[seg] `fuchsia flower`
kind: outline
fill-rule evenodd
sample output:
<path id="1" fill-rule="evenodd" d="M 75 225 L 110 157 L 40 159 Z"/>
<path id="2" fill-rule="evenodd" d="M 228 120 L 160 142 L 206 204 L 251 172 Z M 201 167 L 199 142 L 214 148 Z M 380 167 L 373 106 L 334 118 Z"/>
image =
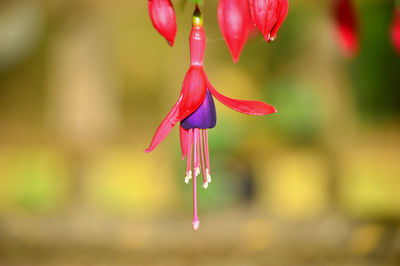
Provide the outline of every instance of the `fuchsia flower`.
<path id="1" fill-rule="evenodd" d="M 245 44 L 246 44 L 247 38 L 252 27 L 252 22 L 250 17 L 248 0 L 220 0 L 218 6 L 218 18 L 220 29 L 225 40 L 231 53 L 234 63 L 238 62 L 241 52 Z"/>
<path id="2" fill-rule="evenodd" d="M 395 6 L 393 21 L 392 20 L 391 31 L 391 36 L 393 45 L 395 49 L 399 56 L 400 56 L 400 9 L 396 7 Z"/>
<path id="3" fill-rule="evenodd" d="M 359 50 L 359 35 L 358 22 L 356 14 L 355 9 L 351 0 L 335 0 L 334 13 L 335 18 L 337 26 L 340 42 L 341 47 L 344 54 L 349 57 L 354 57 L 358 54 Z"/>
<path id="4" fill-rule="evenodd" d="M 250 6 L 251 17 L 253 22 L 264 36 L 265 41 L 270 42 L 275 40 L 277 36 L 277 33 L 286 18 L 288 12 L 289 4 L 288 0 L 249 0 Z"/>
<path id="5" fill-rule="evenodd" d="M 225 96 L 216 91 L 209 81 L 203 67 L 203 63 L 206 41 L 205 32 L 203 28 L 203 23 L 200 11 L 197 7 L 193 17 L 193 26 L 189 37 L 191 62 L 190 67 L 185 77 L 179 99 L 167 116 L 161 123 L 156 132 L 149 147 L 144 152 L 150 152 L 168 135 L 176 123 L 180 122 L 180 135 L 182 154 L 182 159 L 187 158 L 187 164 L 185 182 L 186 184 L 193 178 L 193 195 L 194 215 L 192 224 L 194 231 L 198 229 L 200 224 L 197 214 L 196 177 L 200 174 L 202 168 L 203 176 L 203 187 L 206 188 L 211 181 L 208 142 L 208 129 L 215 127 L 216 123 L 216 112 L 213 97 L 217 98 L 223 104 L 239 112 L 252 115 L 265 115 L 277 112 L 274 107 L 265 103 L 256 101 L 236 100 Z"/>
<path id="6" fill-rule="evenodd" d="M 175 13 L 173 6 L 170 0 L 148 0 L 148 6 L 150 17 L 154 27 L 160 34 L 164 36 L 169 44 L 173 47 L 177 29 Z"/>

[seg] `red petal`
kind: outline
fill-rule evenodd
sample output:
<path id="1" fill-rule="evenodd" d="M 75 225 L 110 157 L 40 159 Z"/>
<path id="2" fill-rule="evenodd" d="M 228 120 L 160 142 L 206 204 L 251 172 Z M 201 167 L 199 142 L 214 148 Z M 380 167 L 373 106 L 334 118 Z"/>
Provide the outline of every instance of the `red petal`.
<path id="1" fill-rule="evenodd" d="M 148 0 L 148 7 L 151 20 L 153 25 L 160 34 L 164 36 L 170 45 L 173 47 L 177 29 L 176 20 L 174 9 L 172 4 L 170 0 Z"/>
<path id="2" fill-rule="evenodd" d="M 276 108 L 268 104 L 258 101 L 239 100 L 230 98 L 223 95 L 218 92 L 211 84 L 206 76 L 207 84 L 208 88 L 214 97 L 218 99 L 222 103 L 232 109 L 239 112 L 251 115 L 265 115 L 277 112 Z"/>
<path id="3" fill-rule="evenodd" d="M 157 145 L 161 143 L 164 138 L 168 135 L 177 122 L 179 122 L 178 115 L 179 117 L 179 108 L 183 97 L 181 96 L 170 112 L 168 114 L 166 118 L 162 121 L 155 134 L 150 145 L 145 151 L 147 153 L 152 151 Z"/>
<path id="4" fill-rule="evenodd" d="M 181 126 L 180 127 L 180 138 L 182 154 L 182 161 L 185 158 L 188 152 L 189 136 L 189 131 L 185 129 Z"/>
<path id="5" fill-rule="evenodd" d="M 179 115 L 178 119 L 182 120 L 184 119 L 198 109 L 203 102 L 206 94 L 206 83 L 203 75 L 204 71 L 202 67 L 194 67 L 192 66 L 186 74 L 182 89 L 182 96 L 183 94 L 182 102 L 179 109 Z"/>

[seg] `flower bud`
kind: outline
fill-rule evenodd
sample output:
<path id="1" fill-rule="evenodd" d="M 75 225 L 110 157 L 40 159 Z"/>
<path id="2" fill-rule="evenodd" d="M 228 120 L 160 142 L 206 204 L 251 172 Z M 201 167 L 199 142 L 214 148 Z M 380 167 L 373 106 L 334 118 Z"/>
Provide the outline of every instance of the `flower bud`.
<path id="1" fill-rule="evenodd" d="M 252 24 L 250 17 L 249 9 L 248 0 L 220 0 L 218 7 L 218 19 L 221 32 L 230 51 L 234 62 L 238 62 L 241 52 L 243 48 L 246 43 Z"/>
<path id="2" fill-rule="evenodd" d="M 173 46 L 176 34 L 177 29 L 175 13 L 173 6 L 170 0 L 149 0 L 148 5 L 150 17 L 154 27 L 159 33 L 165 37 L 169 45 Z"/>
<path id="3" fill-rule="evenodd" d="M 285 19 L 287 15 L 288 11 L 288 0 L 249 0 L 250 6 L 251 20 L 252 18 L 253 22 L 263 35 L 265 40 L 265 41 L 269 42 L 274 40 L 280 27 Z"/>
<path id="4" fill-rule="evenodd" d="M 351 0 L 336 0 L 334 8 L 334 12 L 335 20 L 339 37 L 341 47 L 344 54 L 349 57 L 354 57 L 358 54 L 359 50 L 359 41 L 358 22 L 357 17 L 353 3 Z"/>
<path id="5" fill-rule="evenodd" d="M 274 26 L 270 34 L 270 41 L 274 41 L 276 39 L 277 35 L 277 33 L 287 16 L 289 7 L 289 1 L 287 0 L 280 0 L 281 4 L 279 13 L 277 21 Z"/>
<path id="6" fill-rule="evenodd" d="M 393 46 L 400 57 L 400 10 L 399 8 L 395 8 L 394 15 L 391 27 L 391 37 L 393 45 Z"/>

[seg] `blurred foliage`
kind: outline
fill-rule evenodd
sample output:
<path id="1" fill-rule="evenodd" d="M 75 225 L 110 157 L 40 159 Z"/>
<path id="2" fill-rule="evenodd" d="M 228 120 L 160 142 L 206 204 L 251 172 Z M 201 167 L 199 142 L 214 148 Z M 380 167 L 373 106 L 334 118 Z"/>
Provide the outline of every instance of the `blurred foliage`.
<path id="1" fill-rule="evenodd" d="M 354 65 L 349 69 L 353 74 L 352 79 L 354 83 L 353 88 L 357 105 L 363 118 L 381 121 L 396 117 L 400 114 L 400 107 L 398 99 L 400 98 L 400 75 L 399 77 L 400 62 L 393 49 L 389 41 L 388 32 L 381 29 L 388 29 L 391 22 L 393 10 L 393 4 L 388 1 L 382 3 L 378 2 L 360 5 L 360 14 L 362 22 L 362 50 Z"/>

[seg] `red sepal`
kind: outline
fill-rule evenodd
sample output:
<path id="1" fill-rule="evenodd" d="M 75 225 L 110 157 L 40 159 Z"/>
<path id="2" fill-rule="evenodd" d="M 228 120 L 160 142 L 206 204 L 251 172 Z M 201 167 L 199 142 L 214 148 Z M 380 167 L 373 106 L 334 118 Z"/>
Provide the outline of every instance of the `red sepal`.
<path id="1" fill-rule="evenodd" d="M 177 122 L 179 122 L 178 115 L 179 117 L 179 109 L 183 96 L 182 98 L 182 94 L 179 99 L 172 109 L 161 123 L 156 131 L 156 132 L 149 147 L 145 150 L 146 153 L 151 152 L 158 144 L 162 142 L 164 138 L 168 135 Z"/>
<path id="2" fill-rule="evenodd" d="M 214 97 L 220 101 L 223 104 L 232 109 L 241 113 L 252 115 L 266 115 L 277 112 L 276 108 L 268 104 L 258 101 L 253 101 L 233 99 L 225 96 L 219 93 L 212 85 L 209 81 L 205 73 L 204 74 L 207 83 L 207 87 Z"/>
<path id="3" fill-rule="evenodd" d="M 179 115 L 178 120 L 183 120 L 184 119 L 198 109 L 203 102 L 206 94 L 206 83 L 203 75 L 204 69 L 201 67 L 192 66 L 186 74 L 182 89 L 182 103 L 179 109 Z"/>

